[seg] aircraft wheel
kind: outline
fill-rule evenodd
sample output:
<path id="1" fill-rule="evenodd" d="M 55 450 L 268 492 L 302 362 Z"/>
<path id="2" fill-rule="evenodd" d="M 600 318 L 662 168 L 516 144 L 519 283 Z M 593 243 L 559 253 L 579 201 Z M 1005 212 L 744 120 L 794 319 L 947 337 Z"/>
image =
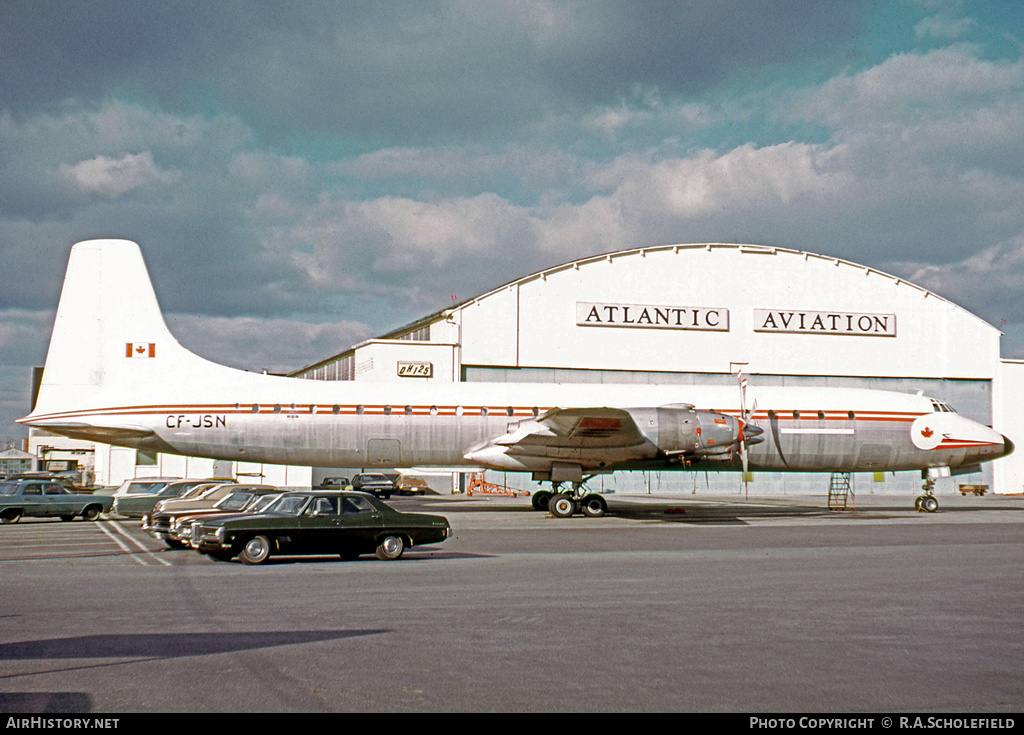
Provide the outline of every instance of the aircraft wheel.
<path id="1" fill-rule="evenodd" d="M 553 496 L 550 501 L 548 509 L 551 514 L 558 518 L 568 518 L 575 514 L 577 507 L 575 500 L 567 494 L 560 493 Z"/>
<path id="2" fill-rule="evenodd" d="M 596 518 L 604 516 L 607 511 L 607 505 L 601 496 L 596 494 L 592 494 L 585 497 L 582 502 L 581 507 L 583 514 L 588 517 Z"/>
<path id="3" fill-rule="evenodd" d="M 551 499 L 554 496 L 550 492 L 542 490 L 533 494 L 531 501 L 533 509 L 539 511 L 547 510 Z"/>
<path id="4" fill-rule="evenodd" d="M 929 513 L 935 512 L 938 508 L 938 500 L 933 496 L 923 496 L 921 503 L 921 509 Z"/>
<path id="5" fill-rule="evenodd" d="M 914 502 L 914 507 L 916 511 L 922 511 L 922 502 L 925 496 L 918 496 Z"/>
<path id="6" fill-rule="evenodd" d="M 242 548 L 239 556 L 241 561 L 246 564 L 259 564 L 264 562 L 270 556 L 271 544 L 268 538 L 262 535 L 257 535 L 247 541 Z"/>

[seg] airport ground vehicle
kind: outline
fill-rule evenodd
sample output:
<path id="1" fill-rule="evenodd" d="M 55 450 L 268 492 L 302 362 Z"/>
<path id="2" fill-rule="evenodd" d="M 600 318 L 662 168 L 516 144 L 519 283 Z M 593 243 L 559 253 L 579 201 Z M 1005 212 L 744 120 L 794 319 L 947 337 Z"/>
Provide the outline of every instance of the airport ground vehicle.
<path id="1" fill-rule="evenodd" d="M 101 513 L 110 511 L 114 499 L 110 496 L 73 493 L 50 479 L 16 479 L 0 482 L 0 523 L 15 523 L 23 517 L 59 517 L 63 520 L 70 521 L 77 515 L 86 520 L 97 520 Z"/>
<path id="2" fill-rule="evenodd" d="M 442 516 L 398 512 L 371 495 L 353 492 L 285 493 L 264 512 L 207 519 L 193 526 L 193 543 L 200 552 L 218 560 L 227 560 L 237 556 L 245 564 L 261 564 L 274 555 L 316 554 L 337 554 L 347 560 L 372 552 L 381 560 L 400 559 L 406 547 L 442 542 L 452 534 L 448 520 Z"/>

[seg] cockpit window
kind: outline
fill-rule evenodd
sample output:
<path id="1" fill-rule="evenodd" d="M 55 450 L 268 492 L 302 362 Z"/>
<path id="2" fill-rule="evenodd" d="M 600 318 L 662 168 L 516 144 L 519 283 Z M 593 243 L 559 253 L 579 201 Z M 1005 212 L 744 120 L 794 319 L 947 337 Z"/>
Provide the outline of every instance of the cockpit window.
<path id="1" fill-rule="evenodd" d="M 933 412 L 943 412 L 956 413 L 955 409 L 954 409 L 948 404 L 944 402 L 932 399 L 931 401 L 933 409 Z"/>

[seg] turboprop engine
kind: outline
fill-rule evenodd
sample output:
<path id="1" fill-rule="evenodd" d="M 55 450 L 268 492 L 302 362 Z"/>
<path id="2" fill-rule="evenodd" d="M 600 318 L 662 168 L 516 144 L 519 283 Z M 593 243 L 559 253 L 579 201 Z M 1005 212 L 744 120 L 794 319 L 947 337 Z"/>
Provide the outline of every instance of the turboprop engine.
<path id="1" fill-rule="evenodd" d="M 699 410 L 688 404 L 677 404 L 657 407 L 657 436 L 652 438 L 660 450 L 670 457 L 716 459 L 729 460 L 735 451 L 741 451 L 741 445 L 751 445 L 763 441 L 762 429 L 739 418 L 715 411 Z"/>

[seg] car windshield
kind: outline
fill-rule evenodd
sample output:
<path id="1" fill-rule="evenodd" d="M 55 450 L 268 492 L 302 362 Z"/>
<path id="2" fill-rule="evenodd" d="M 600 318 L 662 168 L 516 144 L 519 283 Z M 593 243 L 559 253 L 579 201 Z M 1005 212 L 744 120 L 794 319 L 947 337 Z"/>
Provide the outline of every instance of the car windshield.
<path id="1" fill-rule="evenodd" d="M 275 502 L 282 497 L 281 495 L 273 494 L 271 495 L 261 496 L 257 496 L 257 498 L 247 510 L 258 512 L 268 509 Z"/>
<path id="2" fill-rule="evenodd" d="M 284 515 L 295 516 L 300 515 L 309 501 L 309 497 L 300 495 L 287 495 L 281 497 L 271 506 L 266 510 L 269 512 L 279 513 Z"/>
<path id="3" fill-rule="evenodd" d="M 255 497 L 252 493 L 238 492 L 227 496 L 217 503 L 215 507 L 225 510 L 239 510 L 244 508 Z"/>
<path id="4" fill-rule="evenodd" d="M 153 482 L 149 483 L 130 483 L 126 490 L 126 494 L 152 494 L 156 493 L 166 486 L 167 482 Z"/>

